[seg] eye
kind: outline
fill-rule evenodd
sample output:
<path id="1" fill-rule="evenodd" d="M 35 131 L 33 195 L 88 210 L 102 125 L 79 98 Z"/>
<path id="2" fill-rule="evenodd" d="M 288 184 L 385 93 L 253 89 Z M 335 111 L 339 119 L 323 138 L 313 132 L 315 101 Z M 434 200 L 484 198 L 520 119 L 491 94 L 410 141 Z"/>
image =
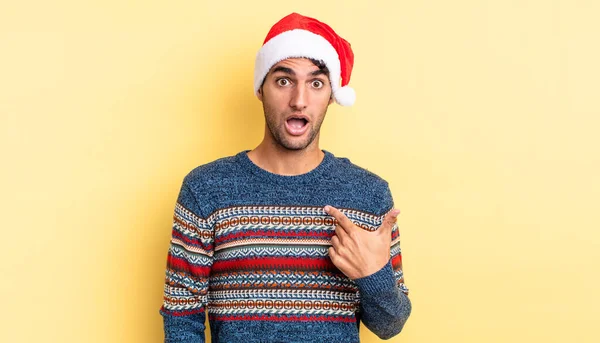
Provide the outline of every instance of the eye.
<path id="1" fill-rule="evenodd" d="M 323 87 L 324 86 L 324 82 L 320 80 L 315 80 L 313 81 L 312 82 L 312 87 L 316 88 L 318 89 Z"/>
<path id="2" fill-rule="evenodd" d="M 286 86 L 290 84 L 289 80 L 285 78 L 281 78 L 281 79 L 276 80 L 276 83 L 280 86 Z"/>

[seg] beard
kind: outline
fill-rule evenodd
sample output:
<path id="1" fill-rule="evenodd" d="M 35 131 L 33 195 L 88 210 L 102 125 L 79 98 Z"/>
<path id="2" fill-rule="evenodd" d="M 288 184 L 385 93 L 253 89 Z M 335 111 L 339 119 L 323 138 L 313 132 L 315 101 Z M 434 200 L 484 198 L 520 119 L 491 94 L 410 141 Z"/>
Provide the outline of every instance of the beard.
<path id="1" fill-rule="evenodd" d="M 313 142 L 319 133 L 327 111 L 328 106 L 326 106 L 319 115 L 306 124 L 309 126 L 306 133 L 300 137 L 290 136 L 286 131 L 284 118 L 287 117 L 288 113 L 278 114 L 271 108 L 263 102 L 263 109 L 267 126 L 276 144 L 288 150 L 304 150 Z"/>

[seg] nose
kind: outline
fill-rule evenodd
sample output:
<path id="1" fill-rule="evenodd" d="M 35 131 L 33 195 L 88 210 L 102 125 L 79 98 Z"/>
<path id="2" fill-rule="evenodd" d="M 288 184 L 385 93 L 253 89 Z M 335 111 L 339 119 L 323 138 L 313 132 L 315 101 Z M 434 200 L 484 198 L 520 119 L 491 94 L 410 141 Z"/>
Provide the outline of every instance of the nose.
<path id="1" fill-rule="evenodd" d="M 291 107 L 297 110 L 302 110 L 306 108 L 308 100 L 308 92 L 305 86 L 301 84 L 293 88 L 292 95 L 290 101 L 290 107 Z"/>

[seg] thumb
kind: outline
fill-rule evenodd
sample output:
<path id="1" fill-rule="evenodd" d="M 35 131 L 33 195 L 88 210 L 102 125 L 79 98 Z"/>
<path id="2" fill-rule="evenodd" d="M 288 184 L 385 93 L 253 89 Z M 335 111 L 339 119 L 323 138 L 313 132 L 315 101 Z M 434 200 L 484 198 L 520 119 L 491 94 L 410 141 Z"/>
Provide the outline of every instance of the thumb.
<path id="1" fill-rule="evenodd" d="M 390 234 L 395 223 L 396 223 L 398 215 L 400 214 L 400 210 L 398 209 L 393 209 L 393 210 L 387 213 L 381 226 L 381 230 L 383 234 Z"/>

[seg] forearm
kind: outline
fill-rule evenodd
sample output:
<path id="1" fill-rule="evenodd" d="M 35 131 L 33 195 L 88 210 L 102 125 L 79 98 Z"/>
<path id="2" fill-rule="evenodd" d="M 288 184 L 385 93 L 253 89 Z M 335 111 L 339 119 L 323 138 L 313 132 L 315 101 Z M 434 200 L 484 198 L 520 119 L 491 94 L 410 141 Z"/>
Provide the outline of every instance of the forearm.
<path id="1" fill-rule="evenodd" d="M 384 267 L 374 274 L 354 280 L 359 288 L 361 300 L 361 316 L 362 320 L 367 327 L 380 338 L 385 339 L 391 338 L 401 332 L 411 312 L 412 307 L 409 298 L 399 287 L 396 282 L 392 265 L 390 260 Z"/>

